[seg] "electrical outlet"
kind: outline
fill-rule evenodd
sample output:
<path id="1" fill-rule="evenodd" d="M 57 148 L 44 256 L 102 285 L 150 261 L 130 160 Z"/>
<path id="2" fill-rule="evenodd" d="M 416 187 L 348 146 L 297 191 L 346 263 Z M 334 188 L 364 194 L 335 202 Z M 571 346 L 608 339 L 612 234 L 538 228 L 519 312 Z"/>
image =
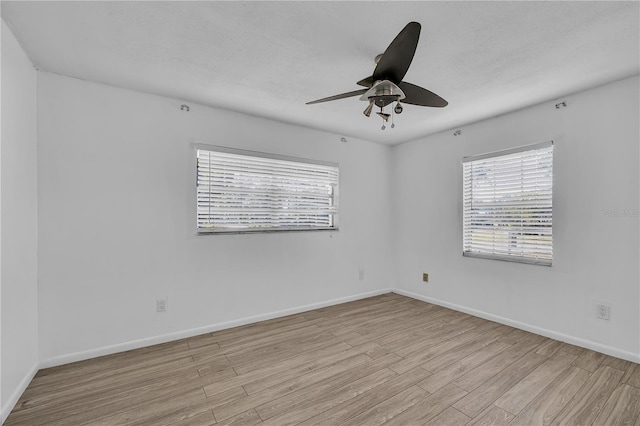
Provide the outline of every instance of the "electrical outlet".
<path id="1" fill-rule="evenodd" d="M 428 282 L 428 273 L 423 273 L 423 275 L 422 279 L 424 282 Z"/>
<path id="2" fill-rule="evenodd" d="M 359 278 L 359 280 L 364 280 L 364 270 L 363 268 L 359 268 L 358 274 Z"/>
<path id="3" fill-rule="evenodd" d="M 610 320 L 611 310 L 611 306 L 606 304 L 597 303 L 595 306 L 596 314 L 596 318 L 602 319 L 605 320 Z"/>
<path id="4" fill-rule="evenodd" d="M 160 313 L 165 312 L 168 310 L 168 299 L 165 295 L 165 297 L 156 297 L 156 312 Z"/>

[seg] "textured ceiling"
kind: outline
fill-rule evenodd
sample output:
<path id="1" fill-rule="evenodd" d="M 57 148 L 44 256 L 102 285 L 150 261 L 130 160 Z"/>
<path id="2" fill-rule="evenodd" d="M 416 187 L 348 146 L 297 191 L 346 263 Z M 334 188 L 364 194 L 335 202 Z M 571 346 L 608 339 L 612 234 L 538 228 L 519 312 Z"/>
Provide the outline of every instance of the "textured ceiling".
<path id="1" fill-rule="evenodd" d="M 387 144 L 398 143 L 560 97 L 591 87 L 639 73 L 639 2 L 262 2 L 2 2 L 2 16 L 38 69 L 74 77 L 251 114 Z M 394 129 L 382 131 L 379 117 L 366 118 L 361 112 L 367 104 L 356 97 L 308 106 L 304 102 L 360 88 L 354 82 L 371 75 L 375 65 L 372 59 L 386 48 L 399 31 L 411 20 L 422 23 L 422 32 L 414 60 L 404 80 L 427 88 L 450 102 L 445 109 L 406 106 Z"/>

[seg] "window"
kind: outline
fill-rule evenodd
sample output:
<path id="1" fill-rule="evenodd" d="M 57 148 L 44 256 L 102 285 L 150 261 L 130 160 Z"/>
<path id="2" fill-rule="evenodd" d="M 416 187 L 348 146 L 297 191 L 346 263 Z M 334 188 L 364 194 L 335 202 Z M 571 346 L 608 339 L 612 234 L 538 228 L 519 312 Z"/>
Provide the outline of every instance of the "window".
<path id="1" fill-rule="evenodd" d="M 552 199 L 553 177 L 553 141 L 544 143 L 485 155 L 463 158 L 463 255 L 546 265 L 550 266 L 552 262 Z"/>
<path id="2" fill-rule="evenodd" d="M 333 164 L 217 147 L 198 147 L 196 151 L 197 159 L 197 233 L 214 233 L 307 230 L 338 230 L 337 216 L 338 212 L 338 166 Z"/>

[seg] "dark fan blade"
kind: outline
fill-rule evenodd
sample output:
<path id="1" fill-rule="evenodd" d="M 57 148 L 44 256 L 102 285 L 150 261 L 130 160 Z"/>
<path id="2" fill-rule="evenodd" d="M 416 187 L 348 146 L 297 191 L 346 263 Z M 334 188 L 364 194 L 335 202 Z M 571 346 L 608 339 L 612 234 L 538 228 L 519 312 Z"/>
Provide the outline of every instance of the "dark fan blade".
<path id="1" fill-rule="evenodd" d="M 377 65 L 372 76 L 374 81 L 387 79 L 397 84 L 402 81 L 411 63 L 416 50 L 421 28 L 420 24 L 416 22 L 410 22 L 395 38 L 384 52 Z"/>
<path id="2" fill-rule="evenodd" d="M 373 77 L 371 76 L 361 80 L 356 83 L 357 84 L 361 86 L 369 88 L 373 86 L 374 82 Z"/>
<path id="3" fill-rule="evenodd" d="M 364 94 L 368 89 L 362 89 L 354 91 L 345 93 L 337 95 L 312 101 L 306 103 L 307 105 L 336 100 L 347 98 Z"/>
<path id="4" fill-rule="evenodd" d="M 432 107 L 444 107 L 448 105 L 448 102 L 439 96 L 432 92 L 419 86 L 405 82 L 401 82 L 397 85 L 404 93 L 406 97 L 400 102 L 402 103 Z"/>

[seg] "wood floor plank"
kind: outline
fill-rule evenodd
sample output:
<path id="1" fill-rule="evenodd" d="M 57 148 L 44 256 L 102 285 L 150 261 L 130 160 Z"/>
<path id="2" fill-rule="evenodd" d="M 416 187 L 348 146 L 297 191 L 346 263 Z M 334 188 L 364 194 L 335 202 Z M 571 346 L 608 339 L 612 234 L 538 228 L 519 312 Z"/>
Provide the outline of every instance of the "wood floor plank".
<path id="1" fill-rule="evenodd" d="M 339 374 L 349 371 L 367 363 L 368 359 L 364 354 L 358 354 L 336 362 L 330 365 L 307 374 L 294 376 L 286 380 L 275 383 L 268 388 L 264 388 L 245 397 L 240 398 L 236 401 L 231 401 L 218 408 L 214 409 L 214 414 L 218 420 L 226 418 L 268 402 L 279 397 L 292 393 L 302 388 L 309 386 L 327 379 Z M 207 392 L 208 387 L 205 387 L 205 392 Z"/>
<path id="2" fill-rule="evenodd" d="M 265 426 L 269 425 L 276 426 L 296 425 L 303 421 L 315 416 L 344 402 L 354 398 L 387 382 L 398 375 L 391 370 L 385 368 L 333 390 L 312 389 L 293 395 L 289 398 L 273 401 L 256 408 L 256 410 L 262 419 Z"/>
<path id="3" fill-rule="evenodd" d="M 168 423 L 168 426 L 211 426 L 217 423 L 213 415 L 213 413 L 209 410 L 205 411 L 172 423 Z"/>
<path id="4" fill-rule="evenodd" d="M 429 421 L 425 422 L 423 426 L 455 426 L 466 425 L 471 419 L 451 406 L 444 411 Z"/>
<path id="5" fill-rule="evenodd" d="M 498 374 L 489 379 L 455 404 L 454 407 L 470 417 L 474 417 L 491 404 L 513 386 L 532 371 L 539 365 L 547 359 L 547 358 L 534 352 L 530 352 L 525 355 L 517 362 L 512 364 L 503 370 Z"/>
<path id="6" fill-rule="evenodd" d="M 408 310 L 400 315 L 395 312 L 391 312 L 387 315 L 376 319 L 376 321 L 369 321 L 359 326 L 355 329 L 359 336 L 348 343 L 356 345 L 369 341 L 379 339 L 389 335 L 393 336 L 401 332 L 411 328 L 411 325 L 421 322 L 424 316 L 411 310 Z M 423 329 L 427 326 L 437 321 L 437 318 L 429 318 L 430 320 L 424 322 L 422 328 L 413 327 L 414 331 Z"/>
<path id="7" fill-rule="evenodd" d="M 372 359 L 377 359 L 388 354 L 393 353 L 393 351 L 383 347 L 376 343 L 372 341 L 356 346 L 352 349 L 360 351 L 368 356 Z"/>
<path id="8" fill-rule="evenodd" d="M 449 319 L 444 317 L 431 321 L 423 327 L 408 329 L 398 333 L 390 340 L 390 335 L 383 336 L 374 341 L 383 347 L 396 352 L 396 353 L 408 347 L 408 350 L 419 351 L 421 348 L 413 349 L 416 342 L 421 341 L 423 347 L 431 343 L 422 340 L 427 336 L 434 338 L 433 342 L 439 341 L 438 336 L 445 335 L 453 330 L 455 326 L 451 325 Z M 407 354 L 399 354 L 402 356 L 407 356 Z M 467 330 L 471 328 L 470 326 Z"/>
<path id="9" fill-rule="evenodd" d="M 406 358 L 422 352 L 429 347 L 440 343 L 444 340 L 447 340 L 471 330 L 477 326 L 481 322 L 469 317 L 455 320 L 451 320 L 433 327 L 415 332 L 405 341 L 397 341 L 392 344 L 394 352 L 401 356 Z"/>
<path id="10" fill-rule="evenodd" d="M 328 310 L 326 316 L 312 320 L 313 323 L 326 329 L 330 330 L 334 327 L 339 326 L 351 328 L 364 324 L 373 319 L 378 315 L 382 316 L 392 312 L 403 313 L 410 309 L 405 302 L 391 301 L 387 301 L 382 303 L 363 305 L 359 308 L 355 307 L 352 309 L 346 309 L 340 312 L 332 313 Z"/>
<path id="11" fill-rule="evenodd" d="M 544 356 L 551 357 L 561 349 L 563 345 L 563 342 L 551 339 L 546 339 L 539 347 L 536 352 L 537 353 Z"/>
<path id="12" fill-rule="evenodd" d="M 224 354 L 223 354 L 210 358 L 206 358 L 206 361 L 201 364 L 198 368 L 198 373 L 202 376 L 218 371 L 227 369 L 232 368 L 232 364 Z"/>
<path id="13" fill-rule="evenodd" d="M 512 328 L 507 334 L 506 332 L 504 336 L 501 340 L 506 343 L 510 344 L 514 344 L 523 339 L 524 338 L 531 336 L 531 333 L 530 333 L 526 331 L 514 328 Z"/>
<path id="14" fill-rule="evenodd" d="M 251 339 L 242 339 L 240 343 L 220 345 L 221 349 L 224 349 L 224 354 L 227 356 L 239 357 L 259 350 L 265 347 L 270 347 L 280 343 L 290 341 L 298 338 L 315 334 L 319 332 L 326 331 L 314 324 L 301 324 L 297 323 L 287 330 L 279 329 L 274 330 L 258 335 L 251 336 Z"/>
<path id="15" fill-rule="evenodd" d="M 80 425 L 90 424 L 115 425 L 122 424 L 131 425 L 142 419 L 149 417 L 154 417 L 172 410 L 183 405 L 188 404 L 196 400 L 201 400 L 205 398 L 204 393 L 201 388 L 180 394 L 163 395 L 161 398 L 151 398 L 144 404 L 137 404 L 133 407 L 129 404 L 124 404 L 121 406 L 113 405 L 109 411 L 99 410 L 90 410 L 52 422 L 48 420 L 45 424 L 48 426 L 57 426 Z"/>
<path id="16" fill-rule="evenodd" d="M 628 367 L 622 379 L 622 383 L 624 383 L 637 388 L 640 388 L 640 364 L 633 364 Z"/>
<path id="17" fill-rule="evenodd" d="M 130 375 L 114 375 L 111 380 L 98 380 L 88 383 L 79 383 L 74 386 L 65 387 L 62 391 L 56 387 L 48 392 L 30 393 L 25 392 L 19 401 L 14 412 L 17 417 L 21 418 L 25 416 L 51 415 L 52 412 L 63 412 L 68 408 L 61 406 L 60 401 L 74 400 L 73 409 L 82 409 L 84 403 L 93 406 L 99 405 L 103 401 L 115 398 L 128 398 L 128 395 L 137 395 L 141 389 L 147 391 L 160 387 L 171 386 L 185 380 L 194 380 L 197 373 L 191 365 L 180 362 L 178 365 L 170 363 L 171 371 L 160 378 L 154 370 L 147 372 L 142 370 Z"/>
<path id="18" fill-rule="evenodd" d="M 215 398 L 196 399 L 174 406 L 167 410 L 162 410 L 156 413 L 150 413 L 126 424 L 129 426 L 145 426 L 149 425 L 158 426 L 166 426 L 185 423 L 190 424 L 200 424 L 201 413 L 209 413 L 204 418 L 207 424 L 211 424 L 209 419 L 213 419 L 212 423 L 216 423 L 212 410 L 213 406 L 229 400 L 233 400 L 242 395 L 246 395 L 241 388 L 221 394 L 217 394 Z"/>
<path id="19" fill-rule="evenodd" d="M 418 317 L 420 322 L 424 322 L 423 327 L 424 329 L 434 322 L 446 322 L 446 316 L 437 314 L 432 317 L 425 317 L 424 314 L 418 314 L 412 309 L 404 309 L 399 311 L 393 306 L 382 312 L 376 312 L 375 318 L 371 318 L 371 314 L 356 316 L 350 316 L 343 318 L 333 319 L 333 325 L 329 329 L 335 332 L 355 332 L 361 335 L 375 331 L 378 325 L 386 325 L 394 326 L 396 322 L 411 323 L 412 318 L 414 322 Z M 416 327 L 411 327 L 413 332 L 419 331 Z"/>
<path id="20" fill-rule="evenodd" d="M 311 373 L 295 379 L 291 382 L 285 382 L 234 402 L 217 407 L 213 409 L 214 415 L 217 419 L 225 419 L 241 412 L 245 411 L 249 408 L 254 408 L 292 393 L 301 391 L 311 386 L 318 387 L 327 391 L 364 377 L 390 365 L 400 358 L 396 355 L 391 354 L 377 360 L 373 360 L 369 362 L 362 362 L 356 365 L 342 365 L 338 368 L 325 370 L 326 374 L 322 374 L 317 372 Z"/>
<path id="21" fill-rule="evenodd" d="M 353 352 L 350 346 L 342 343 L 315 351 L 306 352 L 292 358 L 275 362 L 269 366 L 240 375 L 221 382 L 204 385 L 204 389 L 207 395 L 212 395 L 219 392 L 223 392 L 237 386 L 243 386 L 268 377 L 284 377 L 282 381 L 290 379 L 296 376 L 289 374 L 292 369 L 302 368 L 302 370 L 309 369 L 309 371 L 314 370 L 323 366 L 329 365 L 338 360 L 343 359 L 359 354 L 359 352 Z M 339 354 L 336 359 L 335 354 Z"/>
<path id="22" fill-rule="evenodd" d="M 246 398 L 247 394 L 243 387 L 236 387 L 238 388 L 233 388 L 224 392 L 217 393 L 211 396 L 207 395 L 206 399 L 208 404 L 211 408 L 227 404 L 242 398 Z"/>
<path id="23" fill-rule="evenodd" d="M 173 406 L 169 410 L 164 410 L 154 413 L 149 413 L 136 419 L 135 421 L 126 423 L 129 426 L 149 426 L 147 425 L 162 426 L 181 425 L 185 424 L 190 425 L 207 425 L 216 424 L 213 414 L 206 400 L 199 399 L 189 403 L 185 403 Z"/>
<path id="24" fill-rule="evenodd" d="M 588 380 L 589 374 L 586 370 L 575 367 L 568 367 L 552 382 L 522 410 L 510 424 L 510 426 L 524 426 L 539 425 L 544 426 L 549 425 L 579 390 Z"/>
<path id="25" fill-rule="evenodd" d="M 468 372 L 481 365 L 491 359 L 499 353 L 513 346 L 506 343 L 498 342 L 493 342 L 470 355 L 438 371 L 418 384 L 422 388 L 430 392 L 435 392 L 448 384 L 463 376 Z"/>
<path id="26" fill-rule="evenodd" d="M 509 425 L 515 416 L 503 409 L 494 405 L 491 405 L 479 414 L 472 421 L 467 424 L 467 426 L 504 426 Z M 529 425 L 533 426 L 533 424 Z"/>
<path id="27" fill-rule="evenodd" d="M 44 369 L 38 371 L 32 384 L 36 387 L 41 384 L 49 387 L 53 383 L 57 383 L 59 379 L 64 378 L 65 380 L 76 377 L 85 378 L 89 376 L 94 372 L 103 373 L 105 369 L 115 366 L 120 366 L 124 365 L 128 366 L 137 362 L 148 362 L 150 358 L 164 357 L 168 355 L 174 354 L 180 357 L 185 357 L 185 351 L 189 349 L 188 344 L 182 340 L 137 349 L 99 357 Z"/>
<path id="28" fill-rule="evenodd" d="M 583 349 L 583 350 L 576 360 L 574 361 L 573 365 L 577 367 L 582 368 L 592 373 L 595 372 L 605 359 L 606 355 L 587 349 Z"/>
<path id="29" fill-rule="evenodd" d="M 561 424 L 640 424 L 640 365 L 414 299 L 392 293 L 205 334 L 39 371 L 3 426 L 142 426 L 279 425 L 330 426 L 343 424 L 372 426 L 382 424 L 415 425 L 509 424 L 515 426 Z"/>
<path id="30" fill-rule="evenodd" d="M 327 340 L 336 341 L 335 336 L 314 326 L 311 330 L 304 329 L 295 331 L 287 334 L 286 338 L 279 337 L 277 341 L 269 342 L 270 340 L 262 341 L 254 346 L 238 351 L 230 350 L 224 354 L 229 361 L 235 365 L 249 363 L 253 363 L 257 360 L 263 359 L 267 357 L 273 357 L 286 352 L 293 347 L 298 347 L 321 340 Z"/>
<path id="31" fill-rule="evenodd" d="M 633 425 L 640 416 L 640 389 L 635 388 L 625 384 L 619 384 L 592 425 L 596 426 L 617 425 Z"/>
<path id="32" fill-rule="evenodd" d="M 340 424 L 354 417 L 375 407 L 379 404 L 389 399 L 411 387 L 424 378 L 431 374 L 425 370 L 419 367 L 402 374 L 389 381 L 382 387 L 372 394 L 368 393 L 360 395 L 350 400 L 344 402 L 335 407 L 313 417 L 300 424 L 307 426 L 315 425 L 315 426 Z"/>
<path id="33" fill-rule="evenodd" d="M 235 370 L 231 367 L 219 370 L 211 370 L 204 367 L 198 369 L 198 373 L 201 378 L 206 378 L 208 383 L 212 383 L 224 381 L 237 376 Z"/>
<path id="34" fill-rule="evenodd" d="M 390 421 L 395 417 L 410 408 L 423 399 L 428 393 L 422 389 L 416 386 L 411 387 L 397 394 L 392 397 L 361 413 L 344 421 L 342 425 L 348 425 L 359 426 L 363 425 L 372 426 L 377 426 Z"/>
<path id="35" fill-rule="evenodd" d="M 609 367 L 618 369 L 622 371 L 626 371 L 633 363 L 622 359 L 610 356 L 605 355 L 605 358 L 601 366 L 609 366 Z"/>
<path id="36" fill-rule="evenodd" d="M 437 357 L 453 352 L 461 346 L 471 342 L 478 342 L 478 340 L 483 339 L 483 332 L 472 329 L 457 335 L 440 343 L 431 346 L 419 352 L 412 354 L 396 364 L 393 368 L 397 373 L 401 374 L 420 365 L 426 369 L 427 363 Z M 478 349 L 489 345 L 487 344 L 477 343 Z M 465 353 L 464 349 L 457 352 Z M 497 338 L 490 340 L 493 341 L 497 340 Z M 431 369 L 432 372 L 437 370 Z M 467 353 L 473 353 L 469 351 Z"/>
<path id="37" fill-rule="evenodd" d="M 582 352 L 584 348 L 577 346 L 564 342 L 562 342 L 562 347 L 561 345 L 560 351 L 567 352 L 573 355 L 580 355 Z"/>
<path id="38" fill-rule="evenodd" d="M 344 363 L 348 363 L 349 366 L 354 366 L 369 361 L 370 357 L 366 354 L 352 348 L 347 350 L 339 352 L 300 366 L 291 368 L 278 374 L 273 374 L 259 379 L 246 382 L 243 386 L 247 394 L 251 395 L 275 386 L 280 383 L 313 373 L 317 373 L 318 377 L 333 373 L 326 373 L 332 369 L 339 368 Z M 309 375 L 306 380 L 313 380 L 314 375 Z M 289 386 L 293 385 L 289 382 Z"/>
<path id="39" fill-rule="evenodd" d="M 617 387 L 623 375 L 622 371 L 608 367 L 600 367 L 589 379 L 568 405 L 562 411 L 552 423 L 554 425 L 574 425 L 578 426 L 588 424 L 592 424 L 616 387 Z"/>
<path id="40" fill-rule="evenodd" d="M 167 355 L 163 352 L 153 355 L 146 355 L 139 359 L 132 360 L 128 357 L 120 359 L 114 359 L 105 367 L 85 373 L 78 373 L 73 376 L 66 371 L 55 373 L 35 379 L 25 393 L 25 398 L 31 398 L 31 392 L 41 394 L 40 390 L 43 386 L 51 393 L 59 394 L 66 391 L 75 391 L 79 386 L 88 387 L 101 387 L 103 382 L 111 382 L 116 377 L 127 380 L 134 374 L 139 375 L 156 370 L 167 368 L 173 369 L 193 363 L 191 355 L 185 352 L 189 349 L 185 343 L 183 351 Z"/>
<path id="41" fill-rule="evenodd" d="M 90 410 L 95 418 L 112 413 L 116 410 L 127 410 L 152 399 L 171 395 L 177 391 L 186 392 L 200 388 L 199 384 L 196 380 L 198 376 L 196 371 L 186 376 L 173 376 L 159 380 L 155 380 L 144 386 L 136 387 L 124 392 L 92 392 L 84 396 L 76 396 L 70 399 L 74 403 L 69 406 L 61 405 L 59 400 L 14 413 L 14 420 L 24 424 L 39 424 L 42 420 L 46 424 L 75 416 L 81 416 Z"/>
<path id="42" fill-rule="evenodd" d="M 500 352 L 482 364 L 458 378 L 453 382 L 458 386 L 468 391 L 472 391 L 500 372 L 513 364 L 518 362 L 524 355 L 536 348 L 537 344 L 535 340 L 528 337 L 517 342 L 510 347 Z M 533 358 L 540 360 L 541 355 Z"/>
<path id="43" fill-rule="evenodd" d="M 578 357 L 567 353 L 563 353 L 554 358 L 551 358 L 545 361 L 499 398 L 494 404 L 516 416 L 525 407 L 574 361 Z"/>
<path id="44" fill-rule="evenodd" d="M 217 341 L 218 339 L 210 334 L 206 334 L 198 336 L 188 339 L 186 342 L 190 349 L 194 349 L 199 348 L 205 346 L 209 346 L 210 348 L 214 346 L 219 348 L 220 346 Z"/>
<path id="45" fill-rule="evenodd" d="M 334 344 L 342 343 L 328 332 L 323 332 L 315 335 L 302 338 L 298 341 L 290 342 L 284 347 L 274 348 L 262 354 L 262 357 L 255 354 L 249 358 L 243 358 L 243 362 L 239 364 L 235 364 L 234 360 L 230 360 L 234 363 L 234 368 L 238 375 L 241 375 L 262 368 L 267 367 L 275 362 L 294 357 L 299 354 L 318 350 Z"/>
<path id="46" fill-rule="evenodd" d="M 451 319 L 455 318 L 455 314 L 453 314 L 448 310 L 442 309 L 428 315 L 422 314 L 421 318 L 417 318 L 413 321 L 405 326 L 405 328 L 399 332 L 386 334 L 375 339 L 375 342 L 381 345 L 390 345 L 396 348 L 402 346 L 393 343 L 399 341 L 397 340 L 408 339 L 416 334 L 415 333 L 427 329 L 430 327 L 446 323 L 447 319 Z"/>
<path id="47" fill-rule="evenodd" d="M 262 422 L 262 421 L 257 413 L 254 409 L 251 409 L 225 420 L 220 421 L 215 425 L 236 426 L 253 426 Z"/>
<path id="48" fill-rule="evenodd" d="M 478 351 L 492 343 L 500 339 L 503 335 L 501 331 L 491 331 L 481 334 L 477 337 L 456 345 L 456 337 L 445 342 L 449 347 L 437 354 L 421 364 L 421 367 L 431 372 L 436 372 Z M 474 329 L 470 332 L 478 331 Z"/>
<path id="49" fill-rule="evenodd" d="M 393 417 L 387 424 L 392 425 L 421 425 L 431 420 L 451 406 L 467 394 L 466 391 L 454 385 L 450 384 L 423 399 L 398 415 Z"/>
<path id="50" fill-rule="evenodd" d="M 217 331 L 210 333 L 220 345 L 224 345 L 226 342 L 238 339 L 249 339 L 256 335 L 263 335 L 271 330 L 282 330 L 293 324 L 301 324 L 308 325 L 309 321 L 305 318 L 303 314 L 297 314 L 258 322 L 232 328 Z"/>

